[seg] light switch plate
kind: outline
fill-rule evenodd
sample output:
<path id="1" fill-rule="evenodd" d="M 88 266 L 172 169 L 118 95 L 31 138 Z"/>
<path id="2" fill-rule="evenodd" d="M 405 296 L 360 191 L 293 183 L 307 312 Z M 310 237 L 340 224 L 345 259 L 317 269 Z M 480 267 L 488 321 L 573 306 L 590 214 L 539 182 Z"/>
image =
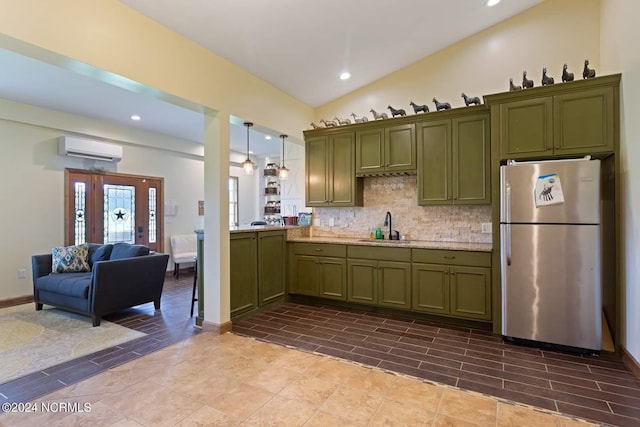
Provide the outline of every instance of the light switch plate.
<path id="1" fill-rule="evenodd" d="M 484 233 L 492 233 L 492 224 L 490 223 L 481 223 L 481 232 Z"/>

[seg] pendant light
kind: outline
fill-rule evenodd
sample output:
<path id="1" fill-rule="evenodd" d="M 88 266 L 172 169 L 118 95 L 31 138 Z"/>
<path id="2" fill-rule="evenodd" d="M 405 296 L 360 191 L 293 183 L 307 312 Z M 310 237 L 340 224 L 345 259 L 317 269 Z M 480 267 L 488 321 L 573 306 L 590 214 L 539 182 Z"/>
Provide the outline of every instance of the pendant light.
<path id="1" fill-rule="evenodd" d="M 249 130 L 252 125 L 253 127 L 253 123 L 249 122 L 244 122 L 244 124 L 247 128 L 247 155 L 246 159 L 242 164 L 242 166 L 244 174 L 248 175 L 252 175 L 254 174 L 254 170 L 256 163 L 252 161 L 251 160 L 249 156 Z"/>
<path id="2" fill-rule="evenodd" d="M 279 136 L 282 138 L 282 164 L 280 168 L 278 170 L 278 176 L 280 180 L 284 180 L 288 179 L 289 171 L 290 170 L 285 167 L 284 159 L 285 155 L 285 146 L 284 148 L 285 139 L 289 136 L 284 134 Z"/>

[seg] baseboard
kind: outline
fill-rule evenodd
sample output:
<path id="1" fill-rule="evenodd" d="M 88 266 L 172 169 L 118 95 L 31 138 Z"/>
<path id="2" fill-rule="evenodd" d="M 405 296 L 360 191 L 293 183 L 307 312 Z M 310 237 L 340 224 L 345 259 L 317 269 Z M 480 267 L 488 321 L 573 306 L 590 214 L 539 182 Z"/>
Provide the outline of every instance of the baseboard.
<path id="1" fill-rule="evenodd" d="M 29 295 L 25 296 L 19 297 L 3 300 L 0 300 L 0 308 L 3 308 L 30 303 L 34 301 L 33 296 L 34 295 Z"/>
<path id="2" fill-rule="evenodd" d="M 623 362 L 631 371 L 636 378 L 640 379 L 640 363 L 627 351 L 625 347 L 621 345 L 620 347 L 621 351 L 621 355 Z"/>
<path id="3" fill-rule="evenodd" d="M 221 335 L 232 331 L 232 322 L 230 321 L 220 324 L 204 321 L 203 322 L 201 327 L 203 331 L 209 332 L 213 332 L 219 335 Z"/>

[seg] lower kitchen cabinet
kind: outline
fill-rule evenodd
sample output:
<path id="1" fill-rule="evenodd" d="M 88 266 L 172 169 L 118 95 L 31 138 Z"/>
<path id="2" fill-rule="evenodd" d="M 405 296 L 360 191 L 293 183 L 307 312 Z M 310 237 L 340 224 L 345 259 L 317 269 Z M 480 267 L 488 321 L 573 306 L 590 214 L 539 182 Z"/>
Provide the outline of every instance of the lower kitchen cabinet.
<path id="1" fill-rule="evenodd" d="M 230 237 L 230 312 L 231 318 L 246 313 L 277 300 L 284 298 L 285 289 L 286 236 L 284 231 L 271 231 L 232 233 Z"/>
<path id="2" fill-rule="evenodd" d="M 348 271 L 347 291 L 348 293 L 347 300 L 353 302 L 402 309 L 411 309 L 411 276 L 410 249 L 400 248 L 386 248 L 363 246 L 349 246 L 347 263 Z"/>
<path id="3" fill-rule="evenodd" d="M 430 313 L 479 320 L 491 320 L 491 253 L 413 249 L 412 294 L 412 310 Z"/>
<path id="4" fill-rule="evenodd" d="M 290 247 L 290 292 L 298 294 L 346 301 L 346 285 L 347 281 L 346 262 L 346 249 L 344 245 L 319 244 L 294 243 Z"/>

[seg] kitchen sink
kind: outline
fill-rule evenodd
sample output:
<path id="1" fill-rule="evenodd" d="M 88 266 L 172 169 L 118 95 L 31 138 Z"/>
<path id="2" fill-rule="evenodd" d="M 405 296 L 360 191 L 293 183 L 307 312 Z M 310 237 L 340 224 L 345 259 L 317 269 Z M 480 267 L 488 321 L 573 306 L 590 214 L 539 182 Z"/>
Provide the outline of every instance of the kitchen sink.
<path id="1" fill-rule="evenodd" d="M 398 240 L 378 239 L 360 239 L 357 241 L 364 242 L 379 243 L 386 244 L 401 244 L 408 243 L 411 241 L 407 240 Z"/>

